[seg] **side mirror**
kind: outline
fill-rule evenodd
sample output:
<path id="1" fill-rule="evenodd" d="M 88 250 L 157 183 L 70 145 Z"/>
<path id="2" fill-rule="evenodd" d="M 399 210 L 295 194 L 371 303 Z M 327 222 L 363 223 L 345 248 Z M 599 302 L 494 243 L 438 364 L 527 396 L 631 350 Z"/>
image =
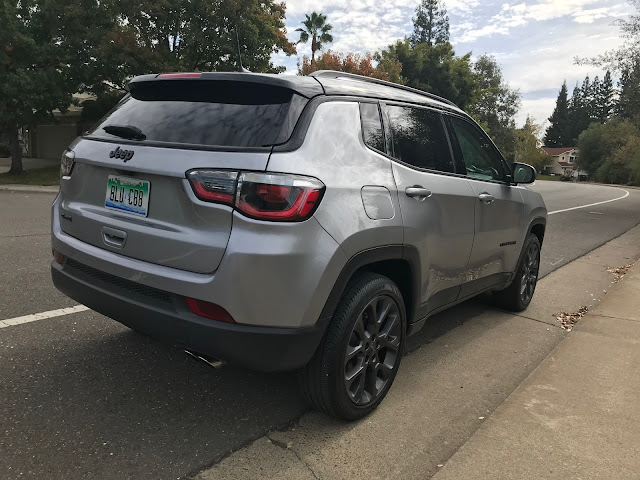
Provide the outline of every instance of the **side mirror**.
<path id="1" fill-rule="evenodd" d="M 513 163 L 513 182 L 516 184 L 531 184 L 536 180 L 537 174 L 536 170 L 531 166 L 527 164 L 519 163 Z"/>

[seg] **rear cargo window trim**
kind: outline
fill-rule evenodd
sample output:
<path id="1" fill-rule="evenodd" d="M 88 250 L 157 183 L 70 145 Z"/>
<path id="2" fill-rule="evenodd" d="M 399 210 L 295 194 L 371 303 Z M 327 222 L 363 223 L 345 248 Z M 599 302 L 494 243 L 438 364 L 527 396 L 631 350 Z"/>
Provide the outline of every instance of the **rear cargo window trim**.
<path id="1" fill-rule="evenodd" d="M 275 146 L 253 147 L 232 146 L 216 145 L 207 145 L 183 143 L 168 142 L 144 140 L 134 140 L 117 138 L 111 139 L 87 134 L 82 136 L 82 138 L 117 145 L 126 145 L 143 146 L 189 150 L 233 152 L 258 153 L 270 153 Z"/>

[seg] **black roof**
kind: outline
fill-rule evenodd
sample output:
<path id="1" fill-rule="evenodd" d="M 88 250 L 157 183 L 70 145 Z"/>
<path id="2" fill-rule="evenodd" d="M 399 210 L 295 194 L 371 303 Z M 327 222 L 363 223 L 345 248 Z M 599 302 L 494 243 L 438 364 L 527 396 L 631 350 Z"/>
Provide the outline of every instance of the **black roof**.
<path id="1" fill-rule="evenodd" d="M 311 98 L 320 95 L 356 96 L 429 105 L 456 111 L 461 111 L 454 103 L 441 97 L 409 87 L 368 77 L 337 71 L 324 70 L 315 72 L 308 76 L 295 76 L 240 72 L 204 72 L 199 75 L 195 74 L 152 74 L 137 76 L 130 81 L 128 89 L 133 90 L 140 84 L 153 81 L 231 81 L 252 84 L 263 84 L 290 89 L 307 98 Z"/>

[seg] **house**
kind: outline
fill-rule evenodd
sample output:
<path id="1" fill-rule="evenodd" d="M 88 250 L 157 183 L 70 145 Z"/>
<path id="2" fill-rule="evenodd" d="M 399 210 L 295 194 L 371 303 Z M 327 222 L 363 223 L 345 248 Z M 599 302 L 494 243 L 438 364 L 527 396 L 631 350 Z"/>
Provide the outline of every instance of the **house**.
<path id="1" fill-rule="evenodd" d="M 63 152 L 74 139 L 89 127 L 82 119 L 82 103 L 87 100 L 92 100 L 96 98 L 86 94 L 74 94 L 75 101 L 64 114 L 58 110 L 54 110 L 52 119 L 41 121 L 35 125 L 25 126 L 19 130 L 19 138 L 21 143 L 23 156 L 44 159 L 59 159 Z"/>
<path id="2" fill-rule="evenodd" d="M 542 173 L 545 174 L 551 174 L 569 177 L 576 179 L 586 176 L 586 172 L 579 171 L 576 161 L 578 156 L 579 151 L 574 147 L 543 147 L 543 150 L 550 156 L 552 160 L 550 164 L 543 168 Z"/>

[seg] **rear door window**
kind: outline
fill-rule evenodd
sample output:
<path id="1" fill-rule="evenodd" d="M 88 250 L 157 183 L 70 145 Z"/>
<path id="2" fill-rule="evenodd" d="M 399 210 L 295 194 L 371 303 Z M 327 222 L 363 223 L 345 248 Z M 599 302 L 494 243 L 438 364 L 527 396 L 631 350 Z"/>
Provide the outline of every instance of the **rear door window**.
<path id="1" fill-rule="evenodd" d="M 122 138 L 105 132 L 104 127 L 111 125 L 137 127 L 144 136 L 144 141 L 196 145 L 210 147 L 220 146 L 229 147 L 266 147 L 283 143 L 288 140 L 306 103 L 307 99 L 286 88 L 240 82 L 195 80 L 189 81 L 163 81 L 159 80 L 135 85 L 130 94 L 89 132 L 89 136 L 117 140 Z"/>
<path id="2" fill-rule="evenodd" d="M 385 112 L 391 134 L 391 140 L 392 156 L 402 162 L 417 168 L 453 173 L 454 169 L 453 160 L 440 114 L 435 111 L 422 108 L 391 105 L 385 105 Z"/>
<path id="3" fill-rule="evenodd" d="M 361 119 L 364 141 L 367 146 L 381 152 L 385 152 L 383 129 L 378 104 L 372 103 L 360 103 L 360 109 Z"/>

